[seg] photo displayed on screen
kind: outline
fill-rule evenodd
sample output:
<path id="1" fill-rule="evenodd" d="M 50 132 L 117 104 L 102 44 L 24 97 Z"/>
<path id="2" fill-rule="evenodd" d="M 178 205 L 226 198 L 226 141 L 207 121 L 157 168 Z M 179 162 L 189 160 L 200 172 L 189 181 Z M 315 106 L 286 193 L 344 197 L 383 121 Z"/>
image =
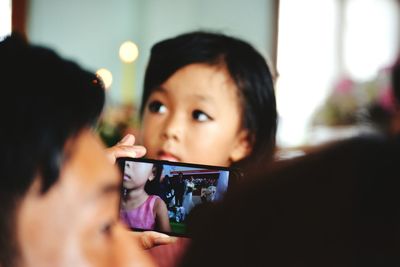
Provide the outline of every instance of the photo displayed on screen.
<path id="1" fill-rule="evenodd" d="M 123 170 L 123 182 L 121 203 L 120 216 L 124 223 L 129 227 L 133 229 L 148 230 L 154 230 L 168 233 L 185 234 L 185 220 L 192 209 L 197 205 L 207 202 L 217 201 L 222 198 L 228 187 L 229 171 L 225 170 L 180 166 L 165 163 L 161 164 L 149 162 L 139 162 L 126 160 L 124 163 Z"/>

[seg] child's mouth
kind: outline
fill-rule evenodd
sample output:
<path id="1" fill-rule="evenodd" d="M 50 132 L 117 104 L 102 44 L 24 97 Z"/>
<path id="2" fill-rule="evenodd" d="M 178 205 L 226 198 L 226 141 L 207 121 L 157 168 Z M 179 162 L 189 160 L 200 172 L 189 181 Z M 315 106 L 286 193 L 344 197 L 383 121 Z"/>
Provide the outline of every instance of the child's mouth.
<path id="1" fill-rule="evenodd" d="M 173 162 L 177 162 L 181 160 L 180 159 L 174 155 L 170 153 L 164 152 L 163 151 L 158 153 L 158 159 L 160 160 L 164 160 Z"/>

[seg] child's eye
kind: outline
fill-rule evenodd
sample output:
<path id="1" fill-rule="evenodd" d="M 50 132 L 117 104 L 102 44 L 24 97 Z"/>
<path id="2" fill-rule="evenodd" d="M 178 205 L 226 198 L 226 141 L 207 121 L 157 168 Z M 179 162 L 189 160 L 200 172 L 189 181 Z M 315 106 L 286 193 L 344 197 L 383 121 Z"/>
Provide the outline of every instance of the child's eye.
<path id="1" fill-rule="evenodd" d="M 155 113 L 160 113 L 162 114 L 166 112 L 167 110 L 166 106 L 159 101 L 154 101 L 150 102 L 148 107 L 150 111 L 150 112 Z"/>
<path id="2" fill-rule="evenodd" d="M 210 116 L 203 112 L 199 110 L 194 110 L 192 113 L 192 117 L 197 121 L 202 122 L 212 120 L 212 118 Z"/>

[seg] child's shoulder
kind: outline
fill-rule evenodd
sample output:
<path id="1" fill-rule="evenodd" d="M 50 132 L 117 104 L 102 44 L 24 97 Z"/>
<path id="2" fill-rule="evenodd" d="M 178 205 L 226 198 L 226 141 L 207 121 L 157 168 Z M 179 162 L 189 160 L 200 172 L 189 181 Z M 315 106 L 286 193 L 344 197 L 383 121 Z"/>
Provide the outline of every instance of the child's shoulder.
<path id="1" fill-rule="evenodd" d="M 157 195 L 149 195 L 147 201 L 149 201 L 155 204 L 160 201 L 162 201 L 161 197 Z"/>
<path id="2" fill-rule="evenodd" d="M 150 195 L 149 198 L 151 198 L 151 199 L 154 203 L 154 205 L 160 205 L 164 204 L 165 206 L 165 203 L 161 197 L 157 195 Z"/>
<path id="3" fill-rule="evenodd" d="M 157 195 L 151 195 L 152 198 L 153 196 L 154 203 L 153 210 L 155 213 L 160 212 L 167 209 L 167 205 L 166 204 L 162 199 L 162 198 Z"/>

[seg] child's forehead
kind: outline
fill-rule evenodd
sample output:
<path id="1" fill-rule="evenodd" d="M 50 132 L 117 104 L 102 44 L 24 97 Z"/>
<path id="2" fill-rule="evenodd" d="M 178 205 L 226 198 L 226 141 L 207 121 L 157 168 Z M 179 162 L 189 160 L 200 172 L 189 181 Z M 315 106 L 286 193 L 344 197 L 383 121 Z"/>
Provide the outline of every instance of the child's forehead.
<path id="1" fill-rule="evenodd" d="M 212 101 L 219 102 L 220 99 L 224 99 L 227 97 L 232 98 L 237 96 L 238 89 L 233 79 L 229 76 L 228 72 L 216 67 L 206 65 L 204 66 L 194 66 L 190 65 L 178 71 L 162 84 L 156 88 L 153 89 L 152 94 L 162 95 L 169 98 L 176 98 L 180 100 L 189 101 L 191 100 L 203 102 Z"/>

